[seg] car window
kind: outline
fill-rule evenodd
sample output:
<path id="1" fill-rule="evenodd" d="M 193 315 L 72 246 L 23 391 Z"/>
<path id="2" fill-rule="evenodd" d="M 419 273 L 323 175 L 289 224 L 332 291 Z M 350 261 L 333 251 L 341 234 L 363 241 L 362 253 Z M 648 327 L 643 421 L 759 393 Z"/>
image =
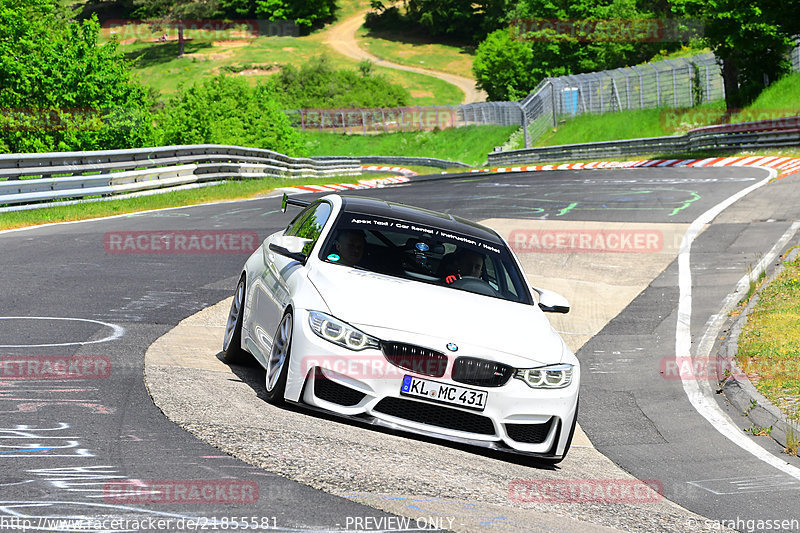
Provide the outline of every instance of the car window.
<path id="1" fill-rule="evenodd" d="M 378 273 L 523 303 L 531 303 L 530 293 L 524 289 L 524 280 L 506 246 L 496 242 L 484 241 L 474 236 L 457 234 L 449 230 L 375 216 L 343 212 L 337 220 L 319 254 L 320 259 L 329 263 L 366 270 Z"/>
<path id="2" fill-rule="evenodd" d="M 318 204 L 312 204 L 291 223 L 286 231 L 286 235 L 302 237 L 311 240 L 303 248 L 302 253 L 308 255 L 319 237 L 324 226 L 331 214 L 331 205 L 325 201 Z"/>

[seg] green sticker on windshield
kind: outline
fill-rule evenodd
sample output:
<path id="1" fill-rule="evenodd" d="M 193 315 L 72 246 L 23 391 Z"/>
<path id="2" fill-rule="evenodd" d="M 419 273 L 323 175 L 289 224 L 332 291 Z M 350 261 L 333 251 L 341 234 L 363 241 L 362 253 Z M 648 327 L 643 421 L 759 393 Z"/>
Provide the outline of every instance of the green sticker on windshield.
<path id="1" fill-rule="evenodd" d="M 340 256 L 336 254 L 331 254 L 327 256 L 327 259 L 330 261 L 335 262 L 340 260 Z"/>

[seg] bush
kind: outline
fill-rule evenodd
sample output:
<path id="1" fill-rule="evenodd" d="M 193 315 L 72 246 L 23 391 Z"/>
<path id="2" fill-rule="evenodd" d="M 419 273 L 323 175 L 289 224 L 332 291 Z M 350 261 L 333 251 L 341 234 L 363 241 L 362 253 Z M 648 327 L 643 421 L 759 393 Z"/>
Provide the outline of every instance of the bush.
<path id="1" fill-rule="evenodd" d="M 218 76 L 183 89 L 168 101 L 156 119 L 158 129 L 156 141 L 158 145 L 203 144 L 226 144 L 274 150 L 289 155 L 300 155 L 301 147 L 299 134 L 290 126 L 290 122 L 279 105 L 263 87 L 251 89 L 243 79 L 223 76 Z"/>
<path id="2" fill-rule="evenodd" d="M 325 56 L 319 56 L 299 68 L 287 64 L 278 75 L 268 81 L 273 94 L 286 109 L 313 108 L 353 108 L 376 107 L 397 107 L 407 105 L 410 99 L 409 92 L 402 87 L 391 83 L 382 76 L 371 74 L 371 67 L 361 66 L 360 73 L 354 70 L 334 69 Z"/>

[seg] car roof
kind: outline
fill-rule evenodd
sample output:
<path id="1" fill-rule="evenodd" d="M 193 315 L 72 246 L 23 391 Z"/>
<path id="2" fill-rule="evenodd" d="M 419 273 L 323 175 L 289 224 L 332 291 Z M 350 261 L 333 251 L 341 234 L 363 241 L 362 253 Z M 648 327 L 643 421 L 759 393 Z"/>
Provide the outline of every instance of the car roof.
<path id="1" fill-rule="evenodd" d="M 458 233 L 501 245 L 503 242 L 494 230 L 472 221 L 452 215 L 397 203 L 377 199 L 346 195 L 348 196 L 340 196 L 343 202 L 342 209 L 347 212 L 377 216 L 425 225 Z"/>

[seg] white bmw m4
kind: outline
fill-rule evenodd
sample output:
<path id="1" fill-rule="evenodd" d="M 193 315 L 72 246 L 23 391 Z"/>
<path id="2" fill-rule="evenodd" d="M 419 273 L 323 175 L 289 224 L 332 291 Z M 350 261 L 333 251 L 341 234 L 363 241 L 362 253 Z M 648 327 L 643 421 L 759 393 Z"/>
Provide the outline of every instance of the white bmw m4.
<path id="1" fill-rule="evenodd" d="M 303 208 L 285 230 L 270 235 L 245 264 L 232 303 L 223 344 L 223 356 L 232 364 L 252 355 L 266 371 L 266 399 L 272 403 L 292 402 L 393 429 L 534 457 L 538 461 L 557 463 L 566 456 L 576 425 L 580 379 L 579 361 L 548 322 L 544 312 L 569 312 L 569 303 L 557 294 L 529 286 L 518 261 L 502 238 L 492 229 L 458 217 L 381 200 L 332 194 L 310 202 L 284 197 L 283 203 Z"/>

